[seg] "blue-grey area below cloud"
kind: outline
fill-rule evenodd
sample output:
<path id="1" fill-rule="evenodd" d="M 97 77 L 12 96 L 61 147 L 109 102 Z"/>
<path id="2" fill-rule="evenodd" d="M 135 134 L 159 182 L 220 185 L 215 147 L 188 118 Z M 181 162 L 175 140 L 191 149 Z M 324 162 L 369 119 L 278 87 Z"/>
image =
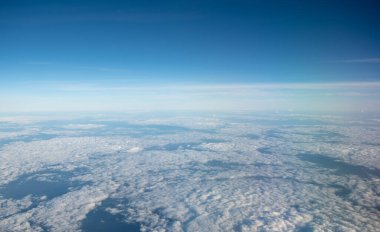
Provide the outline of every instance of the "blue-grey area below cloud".
<path id="1" fill-rule="evenodd" d="M 128 202 L 115 199 L 107 199 L 102 201 L 100 205 L 88 214 L 85 220 L 82 222 L 81 227 L 82 231 L 87 232 L 100 232 L 104 231 L 123 232 L 127 231 L 132 232 L 136 232 L 140 231 L 140 225 L 137 223 L 129 223 L 125 221 L 125 217 L 119 212 L 115 214 L 107 211 L 107 207 L 117 207 L 118 204 L 128 205 Z"/>
<path id="2" fill-rule="evenodd" d="M 6 198 L 17 199 L 22 199 L 28 195 L 32 195 L 34 197 L 41 197 L 46 196 L 47 200 L 48 199 L 64 194 L 70 191 L 73 187 L 85 184 L 80 182 L 74 181 L 70 181 L 70 178 L 79 172 L 75 170 L 68 172 L 57 170 L 45 170 L 33 173 L 29 173 L 21 176 L 18 179 L 8 183 L 0 188 L 0 194 Z"/>

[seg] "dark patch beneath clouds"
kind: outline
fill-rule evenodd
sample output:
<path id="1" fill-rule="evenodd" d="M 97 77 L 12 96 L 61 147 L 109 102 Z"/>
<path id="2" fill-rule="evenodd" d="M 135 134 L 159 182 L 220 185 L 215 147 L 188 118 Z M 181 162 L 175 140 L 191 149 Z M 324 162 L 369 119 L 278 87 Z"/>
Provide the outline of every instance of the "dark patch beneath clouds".
<path id="1" fill-rule="evenodd" d="M 110 231 L 117 232 L 126 232 L 124 231 L 132 232 L 136 232 L 140 231 L 140 224 L 136 223 L 130 223 L 126 222 L 125 217 L 122 213 L 112 213 L 106 210 L 108 208 L 113 208 L 117 209 L 120 207 L 119 204 L 125 207 L 129 203 L 125 200 L 121 202 L 114 199 L 109 198 L 100 203 L 102 204 L 96 208 L 89 213 L 88 213 L 86 217 L 83 221 L 81 227 L 82 231 L 89 232 L 106 232 Z"/>
<path id="2" fill-rule="evenodd" d="M 78 181 L 72 181 L 69 179 L 83 172 L 83 169 L 77 169 L 71 172 L 55 170 L 46 170 L 22 175 L 17 179 L 6 184 L 0 187 L 0 193 L 3 197 L 7 198 L 16 199 L 21 199 L 31 194 L 34 197 L 41 197 L 46 196 L 47 200 L 64 194 L 70 191 L 70 189 L 83 185 L 85 183 Z"/>
<path id="3" fill-rule="evenodd" d="M 342 161 L 328 156 L 326 156 L 319 154 L 299 154 L 297 157 L 303 161 L 305 161 L 313 163 L 321 167 L 334 170 L 335 175 L 354 175 L 358 176 L 362 178 L 380 177 L 380 170 L 374 168 L 370 168 L 363 166 L 351 164 Z"/>
<path id="4" fill-rule="evenodd" d="M 263 154 L 270 154 L 274 153 L 272 152 L 270 147 L 260 147 L 262 148 L 258 148 L 257 151 Z"/>
<path id="5" fill-rule="evenodd" d="M 30 142 L 34 141 L 47 140 L 52 139 L 58 137 L 57 135 L 51 134 L 41 133 L 37 133 L 39 134 L 32 135 L 28 135 L 18 136 L 10 138 L 4 139 L 0 139 L 0 147 L 7 144 L 14 142 Z"/>
<path id="6" fill-rule="evenodd" d="M 260 136 L 256 134 L 247 134 L 242 137 L 244 137 L 254 140 L 256 140 L 260 138 Z"/>

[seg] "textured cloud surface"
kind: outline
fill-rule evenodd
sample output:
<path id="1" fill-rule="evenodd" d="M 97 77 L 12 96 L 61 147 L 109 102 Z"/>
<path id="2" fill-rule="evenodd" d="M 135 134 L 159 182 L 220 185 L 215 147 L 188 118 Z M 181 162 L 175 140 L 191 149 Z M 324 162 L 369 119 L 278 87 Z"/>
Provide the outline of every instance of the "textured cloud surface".
<path id="1" fill-rule="evenodd" d="M 94 217 L 101 212 L 109 218 L 120 218 L 121 223 L 146 231 L 376 231 L 380 226 L 380 132 L 378 117 L 372 116 L 356 119 L 334 116 L 290 115 L 241 115 L 200 117 L 132 117 L 113 119 L 101 118 L 87 119 L 78 123 L 74 121 L 40 122 L 25 124 L 10 121 L 1 123 L 0 152 L 0 231 L 90 231 L 86 226 L 101 220 Z"/>

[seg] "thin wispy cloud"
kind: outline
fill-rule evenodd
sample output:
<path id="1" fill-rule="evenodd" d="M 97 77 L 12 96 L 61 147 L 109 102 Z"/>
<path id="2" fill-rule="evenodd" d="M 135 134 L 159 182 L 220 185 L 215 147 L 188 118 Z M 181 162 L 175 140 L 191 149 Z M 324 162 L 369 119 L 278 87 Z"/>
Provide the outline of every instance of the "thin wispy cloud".
<path id="1" fill-rule="evenodd" d="M 60 62 L 56 62 L 39 60 L 34 60 L 36 61 L 30 60 L 32 61 L 26 61 L 21 63 L 22 65 L 39 66 L 53 66 L 66 69 L 83 70 L 95 71 L 108 72 L 127 72 L 130 70 L 123 68 L 119 68 L 102 66 L 88 65 L 73 64 Z"/>
<path id="2" fill-rule="evenodd" d="M 380 82 L 325 82 L 321 83 L 252 83 L 244 84 L 246 83 L 234 84 L 187 84 L 181 83 L 177 84 L 141 85 L 129 83 L 105 84 L 100 85 L 73 83 L 59 83 L 57 84 L 51 83 L 51 88 L 63 91 L 93 91 L 97 92 L 108 91 L 120 91 L 143 90 L 169 90 L 192 91 L 203 91 L 207 92 L 212 91 L 239 91 L 262 90 L 302 90 L 300 89 L 309 90 L 324 90 L 347 89 L 367 89 L 380 88 Z"/>
<path id="3" fill-rule="evenodd" d="M 341 60 L 337 60 L 333 62 L 335 63 L 350 63 L 367 64 L 380 64 L 380 58 L 365 58 L 361 59 L 353 59 Z"/>
<path id="4" fill-rule="evenodd" d="M 57 64 L 57 63 L 49 61 L 40 61 L 36 60 L 38 61 L 29 61 L 23 62 L 23 64 L 30 65 L 50 65 Z"/>
<path id="5" fill-rule="evenodd" d="M 17 18 L 10 14 L 5 14 L 1 17 L 0 15 L 0 24 L 11 25 L 15 24 L 17 25 L 36 26 L 68 23 L 79 22 L 83 23 L 98 22 L 121 23 L 121 22 L 130 23 L 147 23 L 152 24 L 170 22 L 195 20 L 201 18 L 199 14 L 191 12 L 174 13 L 170 12 L 156 12 L 142 11 L 138 12 L 134 11 L 121 11 L 100 13 L 86 12 L 75 12 L 68 15 L 69 10 L 61 10 L 61 12 L 57 14 L 47 14 L 41 8 L 41 16 L 29 16 L 27 15 L 22 18 Z M 46 20 L 46 16 L 50 18 L 50 20 Z"/>

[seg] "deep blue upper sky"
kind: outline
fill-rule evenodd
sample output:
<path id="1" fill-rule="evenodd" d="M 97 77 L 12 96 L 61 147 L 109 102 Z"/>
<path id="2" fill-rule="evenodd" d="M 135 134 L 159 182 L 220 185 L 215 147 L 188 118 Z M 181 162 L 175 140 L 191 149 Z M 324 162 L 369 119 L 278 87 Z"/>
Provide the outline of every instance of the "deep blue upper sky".
<path id="1" fill-rule="evenodd" d="M 2 81 L 19 80 L 77 80 L 112 79 L 149 80 L 153 82 L 270 82 L 380 81 L 380 26 L 380 1 L 371 1 L 241 1 L 237 0 L 147 1 L 34 1 L 0 0 L 0 74 Z"/>

